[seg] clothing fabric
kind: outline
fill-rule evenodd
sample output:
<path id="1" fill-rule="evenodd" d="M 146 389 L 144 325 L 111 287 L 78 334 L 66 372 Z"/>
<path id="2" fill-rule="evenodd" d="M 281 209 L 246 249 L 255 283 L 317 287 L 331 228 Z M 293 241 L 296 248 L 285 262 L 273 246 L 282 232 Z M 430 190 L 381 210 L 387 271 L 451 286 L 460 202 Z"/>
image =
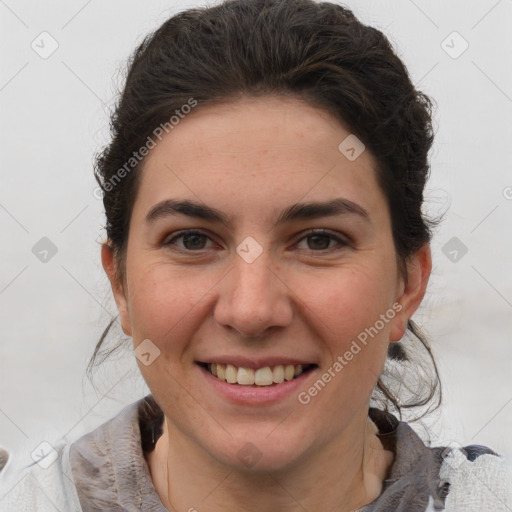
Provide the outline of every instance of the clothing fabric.
<path id="1" fill-rule="evenodd" d="M 127 406 L 116 416 L 72 443 L 65 442 L 54 448 L 59 456 L 51 463 L 42 459 L 22 473 L 9 471 L 10 460 L 0 476 L 0 512 L 7 512 L 105 512 L 143 511 L 148 512 L 167 512 L 154 488 L 144 454 L 151 451 L 162 432 L 163 413 L 150 394 L 144 398 Z M 475 445 L 457 449 L 443 447 L 429 448 L 407 423 L 400 421 L 390 413 L 371 408 L 368 414 L 379 430 L 379 437 L 384 447 L 395 452 L 395 460 L 384 482 L 381 494 L 374 502 L 362 508 L 359 512 L 505 512 L 512 512 L 512 480 L 510 469 L 502 458 L 489 448 Z"/>

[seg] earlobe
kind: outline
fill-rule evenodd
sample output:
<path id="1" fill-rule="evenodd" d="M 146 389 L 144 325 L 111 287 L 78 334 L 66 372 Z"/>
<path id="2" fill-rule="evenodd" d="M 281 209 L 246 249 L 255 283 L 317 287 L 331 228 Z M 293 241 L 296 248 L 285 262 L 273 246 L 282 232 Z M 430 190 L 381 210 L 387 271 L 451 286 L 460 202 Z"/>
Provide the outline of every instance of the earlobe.
<path id="1" fill-rule="evenodd" d="M 418 308 L 425 294 L 432 267 L 431 252 L 430 245 L 427 243 L 408 259 L 407 264 L 408 282 L 403 288 L 402 294 L 398 297 L 396 302 L 401 306 L 400 310 L 395 316 L 392 322 L 390 334 L 390 341 L 399 341 L 404 336 L 408 321 Z"/>
<path id="2" fill-rule="evenodd" d="M 108 242 L 102 242 L 101 255 L 102 265 L 109 279 L 116 304 L 118 310 L 123 331 L 126 335 L 131 336 L 131 326 L 127 303 L 122 284 L 119 281 L 117 273 L 114 251 Z"/>

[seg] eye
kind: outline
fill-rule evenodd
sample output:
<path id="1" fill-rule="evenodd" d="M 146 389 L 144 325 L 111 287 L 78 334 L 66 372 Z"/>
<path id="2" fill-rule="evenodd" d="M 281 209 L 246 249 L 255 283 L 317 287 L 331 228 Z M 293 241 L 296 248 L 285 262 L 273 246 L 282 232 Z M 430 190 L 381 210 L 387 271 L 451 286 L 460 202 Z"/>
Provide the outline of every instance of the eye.
<path id="1" fill-rule="evenodd" d="M 309 240 L 308 247 L 303 250 L 308 250 L 313 252 L 317 252 L 330 250 L 334 247 L 329 245 L 333 241 L 337 242 L 339 246 L 344 247 L 350 245 L 348 240 L 345 239 L 333 234 L 332 232 L 324 230 L 311 230 L 304 236 L 300 239 L 298 244 L 303 240 Z"/>
<path id="2" fill-rule="evenodd" d="M 197 252 L 208 249 L 206 245 L 208 240 L 213 241 L 210 237 L 201 231 L 195 230 L 185 230 L 177 233 L 171 238 L 164 240 L 163 246 L 175 246 L 179 250 L 189 252 Z M 338 246 L 344 247 L 350 245 L 350 242 L 345 238 L 338 236 L 327 230 L 311 230 L 302 237 L 296 245 L 298 245 L 304 240 L 309 241 L 307 248 L 302 248 L 302 250 L 313 252 L 329 251 L 335 248 L 331 244 L 332 241 L 337 242 Z M 176 242 L 182 239 L 182 246 Z"/>
<path id="3" fill-rule="evenodd" d="M 176 235 L 169 239 L 164 240 L 163 244 L 164 246 L 175 245 L 177 246 L 179 250 L 196 252 L 202 250 L 206 249 L 205 244 L 205 240 L 211 240 L 211 238 L 202 232 L 197 230 L 187 230 L 185 231 L 179 231 Z M 180 239 L 183 239 L 183 247 L 181 247 L 175 242 Z"/>

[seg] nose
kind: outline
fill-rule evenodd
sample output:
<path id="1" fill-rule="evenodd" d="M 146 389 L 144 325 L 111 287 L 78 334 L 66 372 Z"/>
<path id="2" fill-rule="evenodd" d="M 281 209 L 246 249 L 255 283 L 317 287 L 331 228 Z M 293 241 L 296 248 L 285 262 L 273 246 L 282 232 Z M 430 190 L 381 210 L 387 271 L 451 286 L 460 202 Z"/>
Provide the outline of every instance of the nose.
<path id="1" fill-rule="evenodd" d="M 277 267 L 272 265 L 265 251 L 256 260 L 249 263 L 237 255 L 234 259 L 234 267 L 219 284 L 219 297 L 215 307 L 215 320 L 223 327 L 234 330 L 243 337 L 260 337 L 272 331 L 277 327 L 284 327 L 290 324 L 293 316 L 293 312 L 291 292 Z"/>

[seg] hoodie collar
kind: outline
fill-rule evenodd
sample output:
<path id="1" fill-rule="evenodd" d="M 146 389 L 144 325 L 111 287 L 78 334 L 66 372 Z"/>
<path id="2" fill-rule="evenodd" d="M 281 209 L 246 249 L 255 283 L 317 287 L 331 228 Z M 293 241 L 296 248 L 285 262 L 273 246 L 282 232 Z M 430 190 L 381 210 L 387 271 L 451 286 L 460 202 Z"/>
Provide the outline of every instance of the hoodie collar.
<path id="1" fill-rule="evenodd" d="M 148 396 L 125 407 L 118 415 L 77 440 L 70 447 L 70 462 L 77 491 L 82 509 L 89 512 L 108 510 L 112 512 L 122 512 L 126 510 L 143 510 L 149 512 L 167 512 L 155 490 L 144 454 L 152 451 L 161 434 L 164 415 L 152 396 Z M 395 453 L 394 462 L 384 481 L 381 495 L 370 504 L 362 508 L 359 512 L 389 512 L 397 510 L 406 510 L 410 512 L 424 512 L 432 501 L 438 507 L 443 507 L 446 488 L 439 480 L 439 471 L 442 460 L 442 448 L 428 448 L 408 424 L 400 421 L 391 413 L 370 407 L 369 416 L 379 430 L 378 436 L 385 448 Z"/>

